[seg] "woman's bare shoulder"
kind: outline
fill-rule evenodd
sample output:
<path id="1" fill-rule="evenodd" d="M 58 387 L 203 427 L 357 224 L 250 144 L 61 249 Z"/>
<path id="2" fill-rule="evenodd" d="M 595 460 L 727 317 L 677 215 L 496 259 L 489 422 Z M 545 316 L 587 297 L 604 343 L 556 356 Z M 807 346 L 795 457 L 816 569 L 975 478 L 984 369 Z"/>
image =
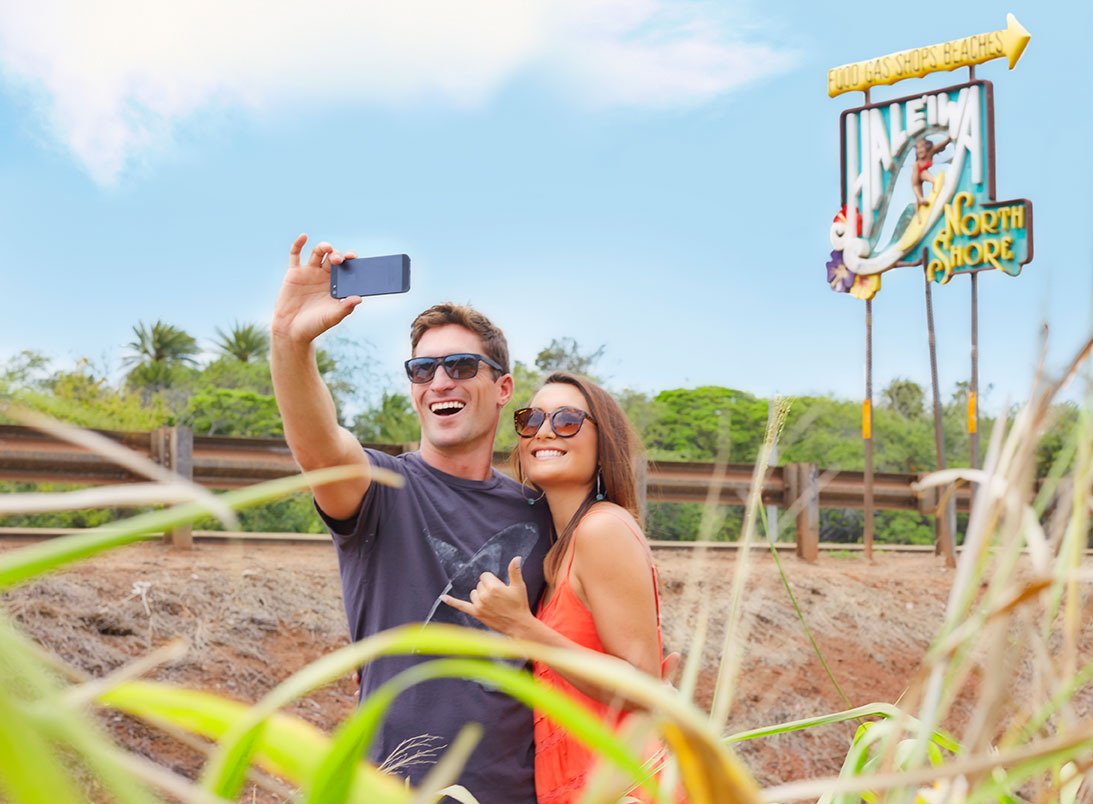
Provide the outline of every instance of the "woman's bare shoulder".
<path id="1" fill-rule="evenodd" d="M 632 515 L 625 509 L 611 502 L 603 501 L 596 504 L 582 519 L 574 532 L 575 547 L 578 557 L 593 553 L 597 555 L 611 555 L 614 550 L 619 557 L 629 555 L 640 557 L 643 563 L 649 563 L 641 529 Z"/>

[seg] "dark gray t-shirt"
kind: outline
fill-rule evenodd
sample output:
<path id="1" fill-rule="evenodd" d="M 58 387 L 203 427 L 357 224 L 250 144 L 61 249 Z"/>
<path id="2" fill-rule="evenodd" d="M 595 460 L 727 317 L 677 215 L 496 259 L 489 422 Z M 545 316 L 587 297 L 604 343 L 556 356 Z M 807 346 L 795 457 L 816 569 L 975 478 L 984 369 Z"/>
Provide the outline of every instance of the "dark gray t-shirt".
<path id="1" fill-rule="evenodd" d="M 372 483 L 355 520 L 339 522 L 323 515 L 337 548 L 345 609 L 354 642 L 386 629 L 410 623 L 445 623 L 484 628 L 478 621 L 439 601 L 444 593 L 466 600 L 483 572 L 490 571 L 506 582 L 510 559 L 519 554 L 533 612 L 544 589 L 542 562 L 550 543 L 550 518 L 544 501 L 530 507 L 518 483 L 495 471 L 488 481 L 473 481 L 449 475 L 426 464 L 418 452 L 394 456 L 366 449 L 371 464 L 400 473 L 407 481 L 401 490 Z M 379 763 L 398 750 L 400 756 L 432 748 L 432 755 L 397 771 L 417 785 L 465 724 L 476 721 L 484 727 L 482 738 L 458 780 L 484 804 L 535 804 L 532 713 L 522 703 L 477 683 L 453 679 L 438 679 L 419 684 L 402 693 L 388 712 L 370 756 Z M 418 656 L 383 657 L 362 668 L 361 689 L 364 697 L 399 672 L 427 658 Z"/>

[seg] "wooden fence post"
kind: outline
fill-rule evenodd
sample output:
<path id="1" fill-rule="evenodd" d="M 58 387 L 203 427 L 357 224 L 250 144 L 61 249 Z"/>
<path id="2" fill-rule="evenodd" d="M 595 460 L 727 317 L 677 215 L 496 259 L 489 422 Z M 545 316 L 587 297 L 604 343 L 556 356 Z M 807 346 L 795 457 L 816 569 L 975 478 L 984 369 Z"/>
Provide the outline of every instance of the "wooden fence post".
<path id="1" fill-rule="evenodd" d="M 161 427 L 151 432 L 151 453 L 154 460 L 187 481 L 193 481 L 193 433 L 190 427 Z M 165 532 L 164 539 L 167 544 L 176 549 L 193 549 L 192 526 L 188 523 L 175 527 Z"/>
<path id="2" fill-rule="evenodd" d="M 934 517 L 935 543 L 935 555 L 943 555 L 949 567 L 955 567 L 954 534 L 950 525 L 950 506 L 955 505 L 955 495 L 943 509 L 941 503 L 942 496 L 948 487 L 932 487 L 918 491 L 918 505 L 920 514 Z M 917 473 L 916 478 L 920 482 L 928 473 Z"/>
<path id="3" fill-rule="evenodd" d="M 786 490 L 786 507 L 799 506 L 796 515 L 796 553 L 798 557 L 810 562 L 816 561 L 819 553 L 819 505 L 818 468 L 813 464 L 803 463 L 785 464 L 783 468 Z"/>

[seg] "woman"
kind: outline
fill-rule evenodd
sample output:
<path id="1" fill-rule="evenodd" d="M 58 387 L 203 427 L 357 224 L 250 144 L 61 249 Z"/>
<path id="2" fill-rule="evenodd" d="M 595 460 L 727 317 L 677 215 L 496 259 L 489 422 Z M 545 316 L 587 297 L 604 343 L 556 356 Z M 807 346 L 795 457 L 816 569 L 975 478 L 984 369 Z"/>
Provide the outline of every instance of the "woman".
<path id="1" fill-rule="evenodd" d="M 616 402 L 601 388 L 579 376 L 559 371 L 549 376 L 528 407 L 513 414 L 519 443 L 517 477 L 532 488 L 549 506 L 557 538 L 544 562 L 547 585 L 536 617 L 528 607 L 517 558 L 509 566 L 510 584 L 486 572 L 467 602 L 447 597 L 445 602 L 476 617 L 486 625 L 509 636 L 558 647 L 590 649 L 615 656 L 660 679 L 662 651 L 655 572 L 638 520 L 636 478 L 633 460 L 638 444 L 631 426 Z M 567 804 L 578 800 L 597 756 L 552 722 L 536 712 L 535 731 L 537 797 L 539 804 Z M 567 677 L 537 661 L 533 670 L 539 680 L 562 690 L 614 725 L 624 717 L 616 694 L 581 680 Z"/>

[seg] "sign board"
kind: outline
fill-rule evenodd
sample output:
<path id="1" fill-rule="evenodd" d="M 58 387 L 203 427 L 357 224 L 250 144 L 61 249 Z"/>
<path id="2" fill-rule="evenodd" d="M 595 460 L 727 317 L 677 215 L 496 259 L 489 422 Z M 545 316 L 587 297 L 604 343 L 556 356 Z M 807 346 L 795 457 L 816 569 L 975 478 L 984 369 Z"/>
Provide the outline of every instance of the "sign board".
<path id="1" fill-rule="evenodd" d="M 840 119 L 842 205 L 830 227 L 831 259 L 827 264 L 829 285 L 835 290 L 868 300 L 880 289 L 880 274 L 901 265 L 924 265 L 929 279 L 945 284 L 956 274 L 995 268 L 1015 277 L 1032 258 L 1032 206 L 1028 200 L 996 201 L 995 188 L 993 87 L 989 81 L 971 82 L 844 110 Z"/>
<path id="2" fill-rule="evenodd" d="M 832 98 L 847 91 L 864 91 L 873 86 L 890 84 L 912 77 L 921 77 L 930 73 L 967 67 L 1004 57 L 1008 59 L 1009 69 L 1013 69 L 1030 39 L 1030 35 L 1012 14 L 1008 14 L 1005 29 L 965 37 L 933 45 L 911 49 L 864 61 L 829 69 L 827 76 L 828 94 Z"/>

